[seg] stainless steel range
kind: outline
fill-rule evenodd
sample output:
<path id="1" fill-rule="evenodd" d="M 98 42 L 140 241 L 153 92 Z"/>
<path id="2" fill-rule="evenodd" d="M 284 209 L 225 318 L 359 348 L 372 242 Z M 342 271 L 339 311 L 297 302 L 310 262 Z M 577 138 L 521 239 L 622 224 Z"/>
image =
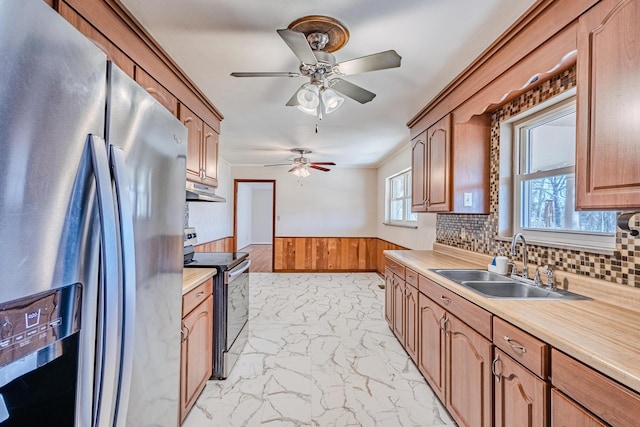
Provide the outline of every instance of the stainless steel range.
<path id="1" fill-rule="evenodd" d="M 249 289 L 249 268 L 251 263 L 248 253 L 240 252 L 194 252 L 193 245 L 197 243 L 197 236 L 194 228 L 189 228 L 185 230 L 184 251 L 184 268 L 210 267 L 215 268 L 219 271 L 213 278 L 214 314 L 213 337 L 213 368 L 212 379 L 225 379 L 236 362 L 248 339 Z"/>

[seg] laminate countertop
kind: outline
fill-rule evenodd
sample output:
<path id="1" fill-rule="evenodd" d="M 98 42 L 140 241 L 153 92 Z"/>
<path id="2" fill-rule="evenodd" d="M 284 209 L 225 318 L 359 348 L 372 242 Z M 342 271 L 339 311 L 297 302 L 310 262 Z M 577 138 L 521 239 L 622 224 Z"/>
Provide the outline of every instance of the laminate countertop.
<path id="1" fill-rule="evenodd" d="M 640 291 L 630 286 L 613 284 L 600 280 L 582 278 L 574 274 L 556 272 L 557 286 L 593 298 L 586 300 L 511 300 L 486 298 L 430 270 L 440 268 L 478 268 L 486 270 L 488 257 L 440 245 L 434 245 L 436 249 L 445 247 L 447 252 L 406 250 L 384 251 L 385 255 L 520 328 L 535 336 L 561 351 L 640 393 L 640 312 L 631 308 L 640 306 Z"/>
<path id="2" fill-rule="evenodd" d="M 182 295 L 184 295 L 197 286 L 206 280 L 213 276 L 217 274 L 217 270 L 214 268 L 183 268 L 183 280 Z"/>

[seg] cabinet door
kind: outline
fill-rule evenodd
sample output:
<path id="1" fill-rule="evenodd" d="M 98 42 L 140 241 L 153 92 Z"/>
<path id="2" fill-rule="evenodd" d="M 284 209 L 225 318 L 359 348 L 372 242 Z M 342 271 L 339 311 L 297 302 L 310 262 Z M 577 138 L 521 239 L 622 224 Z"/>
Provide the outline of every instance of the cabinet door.
<path id="1" fill-rule="evenodd" d="M 213 320 L 213 297 L 211 295 L 183 319 L 183 339 L 181 347 L 180 407 L 180 421 L 182 422 L 193 405 L 212 373 Z"/>
<path id="2" fill-rule="evenodd" d="M 640 0 L 604 0 L 580 17 L 578 33 L 577 85 L 576 186 L 576 207 L 580 209 L 617 209 L 640 208 L 640 169 L 637 165 L 640 154 L 638 139 L 640 128 L 637 103 L 640 98 L 640 20 Z"/>
<path id="3" fill-rule="evenodd" d="M 203 146 L 203 162 L 202 166 L 204 172 L 203 183 L 214 187 L 218 186 L 217 174 L 218 164 L 218 155 L 219 135 L 215 130 L 205 123 L 204 125 Z"/>
<path id="4" fill-rule="evenodd" d="M 202 152 L 201 147 L 203 135 L 203 121 L 200 119 L 184 105 L 180 103 L 179 108 L 179 118 L 183 124 L 188 128 L 188 140 L 186 166 L 186 171 L 187 179 L 194 181 L 201 182 L 202 178 L 202 173 L 201 160 Z"/>
<path id="5" fill-rule="evenodd" d="M 417 325 L 418 317 L 418 289 L 406 283 L 405 290 L 405 349 L 411 358 L 417 362 L 418 334 L 418 323 Z"/>
<path id="6" fill-rule="evenodd" d="M 444 309 L 420 292 L 419 296 L 418 319 L 418 332 L 419 336 L 418 349 L 418 368 L 441 401 L 445 401 L 444 389 L 445 385 L 445 337 L 441 327 L 446 317 Z"/>
<path id="7" fill-rule="evenodd" d="M 424 212 L 427 208 L 427 192 L 426 157 L 426 130 L 412 140 L 412 212 Z"/>
<path id="8" fill-rule="evenodd" d="M 159 102 L 176 117 L 178 117 L 178 102 L 176 98 L 158 82 L 141 68 L 137 66 L 135 68 L 135 81 L 140 85 Z"/>
<path id="9" fill-rule="evenodd" d="M 446 405 L 455 421 L 461 426 L 488 427 L 492 426 L 493 412 L 493 379 L 491 370 L 492 358 L 492 343 L 452 315 L 447 315 L 447 321 L 444 325 L 446 330 L 446 356 L 447 360 L 446 373 Z"/>
<path id="10" fill-rule="evenodd" d="M 500 350 L 496 350 L 496 354 L 493 364 L 494 369 L 495 427 L 510 427 L 514 426 L 529 427 L 544 427 L 548 425 L 548 415 L 549 385 L 516 362 Z"/>
<path id="11" fill-rule="evenodd" d="M 605 424 L 601 422 L 587 411 L 564 395 L 556 389 L 551 390 L 552 399 L 551 404 L 551 427 L 605 427 Z"/>
<path id="12" fill-rule="evenodd" d="M 451 115 L 449 114 L 429 128 L 427 131 L 427 150 L 426 154 L 427 172 L 427 210 L 431 212 L 446 212 L 451 210 L 450 195 L 450 183 L 451 179 L 450 172 L 451 130 Z"/>
<path id="13" fill-rule="evenodd" d="M 393 274 L 390 269 L 386 268 L 385 271 L 385 318 L 392 330 L 393 328 L 393 295 L 394 291 L 393 286 Z"/>
<path id="14" fill-rule="evenodd" d="M 396 336 L 401 343 L 404 343 L 405 335 L 404 314 L 406 301 L 404 296 L 406 284 L 404 280 L 400 279 L 397 275 L 394 275 L 393 284 L 393 299 L 394 303 L 393 316 L 393 330 Z"/>

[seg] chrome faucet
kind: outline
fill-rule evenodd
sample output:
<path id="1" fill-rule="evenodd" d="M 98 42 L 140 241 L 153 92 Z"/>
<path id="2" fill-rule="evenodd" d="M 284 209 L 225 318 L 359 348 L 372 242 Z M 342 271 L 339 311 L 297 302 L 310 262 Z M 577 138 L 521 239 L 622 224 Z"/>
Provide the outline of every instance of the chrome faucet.
<path id="1" fill-rule="evenodd" d="M 517 241 L 519 238 L 522 240 L 523 262 L 523 266 L 521 276 L 526 279 L 528 279 L 528 257 L 527 252 L 526 241 L 522 233 L 516 233 L 513 237 L 511 247 L 511 255 L 514 256 L 517 254 L 516 247 Z"/>
<path id="2" fill-rule="evenodd" d="M 551 292 L 556 290 L 553 270 L 551 268 L 548 264 L 544 269 L 538 269 L 535 274 L 534 283 L 537 287 L 542 285 L 540 277 L 540 272 L 544 273 L 547 277 L 547 287 Z"/>

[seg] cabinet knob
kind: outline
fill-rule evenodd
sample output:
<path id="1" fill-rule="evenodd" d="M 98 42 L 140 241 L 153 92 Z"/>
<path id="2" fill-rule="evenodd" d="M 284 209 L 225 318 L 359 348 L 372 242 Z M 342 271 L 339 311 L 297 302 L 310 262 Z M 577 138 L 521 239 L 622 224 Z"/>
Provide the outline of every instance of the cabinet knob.
<path id="1" fill-rule="evenodd" d="M 501 373 L 499 373 L 497 369 L 498 365 L 498 362 L 500 362 L 500 359 L 499 354 L 496 354 L 494 359 L 492 363 L 492 372 L 497 382 L 500 382 L 501 378 Z"/>
<path id="2" fill-rule="evenodd" d="M 182 340 L 181 340 L 182 342 L 186 341 L 189 335 L 190 331 L 186 324 L 183 324 L 183 328 L 181 330 Z M 186 328 L 186 334 L 184 331 Z"/>
<path id="3" fill-rule="evenodd" d="M 440 298 L 444 303 L 445 305 L 449 305 L 451 303 L 451 299 L 445 296 L 441 296 Z"/>
<path id="4" fill-rule="evenodd" d="M 522 354 L 526 353 L 526 347 L 520 344 L 516 341 L 511 339 L 507 336 L 502 337 L 511 347 L 513 349 L 522 353 Z"/>

